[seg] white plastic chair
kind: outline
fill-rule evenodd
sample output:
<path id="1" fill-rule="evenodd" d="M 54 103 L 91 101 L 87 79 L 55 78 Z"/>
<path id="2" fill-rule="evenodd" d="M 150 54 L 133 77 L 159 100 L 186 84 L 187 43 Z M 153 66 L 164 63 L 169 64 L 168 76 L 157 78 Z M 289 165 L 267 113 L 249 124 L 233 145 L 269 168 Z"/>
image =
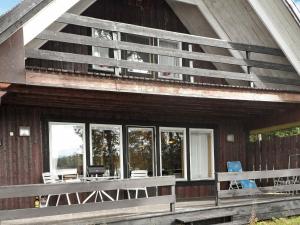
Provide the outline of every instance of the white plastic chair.
<path id="1" fill-rule="evenodd" d="M 147 178 L 148 176 L 148 171 L 146 170 L 133 170 L 131 173 L 131 179 L 140 179 Z M 135 199 L 139 198 L 138 197 L 138 193 L 140 190 L 145 192 L 146 198 L 148 198 L 148 196 L 147 187 L 144 187 L 140 188 L 127 188 L 128 198 L 131 199 L 130 194 L 130 190 L 131 190 L 135 191 L 136 195 L 135 193 Z"/>
<path id="2" fill-rule="evenodd" d="M 42 174 L 44 184 L 52 184 L 63 183 L 63 182 L 67 183 L 80 182 L 80 179 L 78 178 L 77 169 L 63 169 L 61 170 L 57 170 L 55 174 L 54 173 L 46 172 Z M 56 205 L 57 207 L 61 198 L 61 195 L 65 195 L 69 206 L 70 204 L 71 206 L 70 196 L 69 198 L 69 193 L 62 193 L 60 194 L 50 194 L 47 196 L 46 205 L 45 204 L 46 208 L 49 204 L 49 201 L 52 195 L 53 196 L 58 196 L 56 203 Z M 78 192 L 76 192 L 76 195 L 78 204 L 80 204 L 80 200 Z M 60 181 L 59 177 L 60 175 L 62 179 Z"/>
<path id="3" fill-rule="evenodd" d="M 62 181 L 62 182 L 69 183 L 76 183 L 81 182 L 78 175 L 77 168 L 72 168 L 70 169 L 63 169 L 57 170 L 57 174 L 60 175 L 61 175 Z M 80 201 L 80 200 L 78 192 L 75 192 L 78 204 L 82 203 Z M 67 198 L 68 204 L 71 205 L 70 199 L 69 197 L 69 193 L 65 193 L 65 194 Z M 58 200 L 59 202 L 60 197 L 60 195 Z"/>
<path id="4" fill-rule="evenodd" d="M 59 179 L 59 178 L 57 174 L 53 174 L 49 172 L 44 172 L 43 174 L 42 172 L 43 182 L 45 184 L 54 184 L 59 183 L 62 181 L 60 180 Z M 57 203 L 56 201 L 56 205 L 57 207 L 60 199 L 61 194 L 49 194 L 47 197 L 46 203 L 45 207 L 48 207 L 50 198 L 52 197 L 50 196 L 58 196 Z M 69 204 L 69 199 L 67 195 L 68 202 Z"/>

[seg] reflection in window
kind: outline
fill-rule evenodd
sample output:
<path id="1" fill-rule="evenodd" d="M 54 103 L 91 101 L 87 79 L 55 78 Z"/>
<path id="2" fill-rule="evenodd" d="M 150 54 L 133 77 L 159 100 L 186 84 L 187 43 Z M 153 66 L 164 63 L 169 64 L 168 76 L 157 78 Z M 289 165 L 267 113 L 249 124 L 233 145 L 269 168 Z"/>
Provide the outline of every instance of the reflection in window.
<path id="1" fill-rule="evenodd" d="M 151 63 L 152 59 L 152 55 L 147 53 L 131 51 L 124 51 L 126 50 L 122 51 L 123 58 L 129 61 L 138 62 L 144 62 Z M 127 34 L 122 34 L 121 38 L 123 42 L 124 41 L 132 43 L 147 45 L 152 45 L 152 40 L 151 38 L 137 35 Z M 140 69 L 128 69 L 127 71 L 129 72 L 145 74 L 149 74 L 150 72 L 151 71 Z"/>
<path id="2" fill-rule="evenodd" d="M 84 124 L 63 123 L 59 123 L 49 122 L 50 147 L 50 171 L 55 172 L 56 170 L 63 169 L 76 168 L 79 174 L 85 174 L 85 128 Z"/>
<path id="3" fill-rule="evenodd" d="M 96 124 L 90 126 L 91 148 L 91 156 L 90 160 L 91 165 L 104 166 L 109 173 L 110 176 L 121 176 L 121 143 L 121 126 L 115 125 L 94 125 Z"/>
<path id="4" fill-rule="evenodd" d="M 162 175 L 175 175 L 176 178 L 182 178 L 182 179 L 186 178 L 186 168 L 185 143 L 185 128 L 160 128 L 161 148 L 161 171 Z"/>
<path id="5" fill-rule="evenodd" d="M 212 179 L 214 176 L 214 167 L 213 144 L 213 130 L 203 129 L 190 129 L 190 148 L 191 176 L 191 180 Z"/>
<path id="6" fill-rule="evenodd" d="M 114 56 L 113 49 L 112 49 L 101 47 L 92 46 L 92 55 L 96 57 L 109 58 L 114 58 Z M 112 32 L 104 30 L 100 29 L 92 28 L 92 37 L 101 39 L 102 40 L 113 40 Z M 114 68 L 102 65 L 92 65 L 92 68 L 96 70 L 106 71 L 109 72 L 113 72 L 114 70 Z"/>
<path id="7" fill-rule="evenodd" d="M 133 171 L 134 170 L 147 170 L 149 176 L 153 176 L 153 168 L 154 140 L 154 132 L 153 128 L 133 127 L 129 127 L 128 130 L 128 158 L 129 172 Z"/>

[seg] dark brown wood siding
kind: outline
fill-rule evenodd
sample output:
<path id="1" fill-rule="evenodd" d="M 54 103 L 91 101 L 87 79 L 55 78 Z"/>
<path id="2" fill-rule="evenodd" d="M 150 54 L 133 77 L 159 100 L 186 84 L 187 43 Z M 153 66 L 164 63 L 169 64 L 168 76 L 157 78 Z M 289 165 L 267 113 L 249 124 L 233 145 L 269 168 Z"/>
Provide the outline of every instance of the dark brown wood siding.
<path id="1" fill-rule="evenodd" d="M 21 106 L 11 105 L 4 105 L 0 107 L 0 139 L 2 142 L 0 149 L 0 185 L 6 185 L 36 183 L 41 182 L 41 173 L 47 168 L 48 162 L 43 163 L 43 159 L 48 160 L 47 135 L 47 131 L 45 125 L 45 120 L 77 122 L 82 122 L 86 121 L 95 122 L 122 121 L 124 117 L 128 121 L 138 121 L 141 123 L 152 124 L 156 125 L 165 121 L 165 118 L 151 118 L 147 119 L 141 115 L 141 119 L 137 118 L 137 114 L 129 115 L 122 115 L 113 112 L 69 109 Z M 244 164 L 245 154 L 245 135 L 243 127 L 241 123 L 236 123 L 233 121 L 214 123 L 210 121 L 215 128 L 216 134 L 215 154 L 216 160 L 215 164 L 218 171 L 226 171 L 226 161 L 231 160 L 241 160 Z M 214 182 L 210 181 L 197 181 L 193 182 L 178 182 L 176 190 L 178 199 L 206 197 L 214 195 Z M 6 200 L 1 202 L 1 208 L 16 208 L 25 206 L 32 206 L 32 199 L 25 199 L 27 200 L 13 201 Z M 31 137 L 19 137 L 18 130 L 20 126 L 29 126 L 31 129 Z M 235 143 L 226 143 L 226 133 L 234 133 L 236 138 Z M 194 127 L 193 119 L 189 118 L 189 122 L 185 122 L 187 127 Z M 167 121 L 174 124 L 180 123 L 180 119 L 176 121 Z M 11 131 L 14 135 L 10 136 Z"/>
<path id="2" fill-rule="evenodd" d="M 247 159 L 247 164 L 248 170 L 261 170 L 284 169 L 288 169 L 289 165 L 289 156 L 291 155 L 300 154 L 300 135 L 294 135 L 296 136 L 282 137 L 272 136 L 263 138 L 262 141 L 253 142 L 248 144 Z M 300 168 L 300 156 L 291 157 L 290 168 Z"/>
<path id="3" fill-rule="evenodd" d="M 40 113 L 33 109 L 27 108 L 10 106 L 12 107 L 0 107 L 0 140 L 2 144 L 0 147 L 0 185 L 30 184 L 35 183 L 41 183 L 42 161 L 42 149 L 41 134 Z M 7 200 L 0 201 L 0 208 L 16 208 L 33 205 L 32 199 L 20 199 L 15 201 Z M 31 137 L 20 137 L 18 133 L 19 126 L 29 126 L 31 129 Z"/>

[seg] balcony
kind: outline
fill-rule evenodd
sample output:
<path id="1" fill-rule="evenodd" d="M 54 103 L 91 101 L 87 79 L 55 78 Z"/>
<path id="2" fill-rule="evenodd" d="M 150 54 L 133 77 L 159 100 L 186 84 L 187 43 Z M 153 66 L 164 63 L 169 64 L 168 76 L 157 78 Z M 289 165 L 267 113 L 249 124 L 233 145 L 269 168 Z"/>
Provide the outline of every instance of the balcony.
<path id="1" fill-rule="evenodd" d="M 34 40 L 44 44 L 39 48 L 32 48 L 30 43 L 25 51 L 27 71 L 44 71 L 54 74 L 63 73 L 65 77 L 84 76 L 86 80 L 107 77 L 120 80 L 124 79 L 187 84 L 209 83 L 215 85 L 228 86 L 237 85 L 241 87 L 253 87 L 279 89 L 293 91 L 299 91 L 300 79 L 293 67 L 289 64 L 281 50 L 273 48 L 231 42 L 222 40 L 138 26 L 70 14 L 65 14 L 56 21 L 65 25 L 69 28 L 59 32 L 46 30 Z M 225 51 L 225 54 L 204 53 L 201 49 L 203 45 Z M 221 71 L 215 69 L 217 64 L 231 65 L 232 70 Z M 47 81 L 46 75 L 42 85 L 51 80 L 51 75 Z M 83 80 L 81 79 L 74 79 L 75 84 Z M 234 55 L 239 57 L 230 56 L 229 51 Z M 34 78 L 30 76 L 29 80 Z"/>

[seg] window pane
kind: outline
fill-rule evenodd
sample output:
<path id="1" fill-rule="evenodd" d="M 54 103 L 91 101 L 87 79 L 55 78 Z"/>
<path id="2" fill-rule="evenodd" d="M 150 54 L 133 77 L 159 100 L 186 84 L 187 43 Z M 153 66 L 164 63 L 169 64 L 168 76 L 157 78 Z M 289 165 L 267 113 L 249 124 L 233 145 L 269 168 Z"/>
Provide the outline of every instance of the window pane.
<path id="1" fill-rule="evenodd" d="M 96 57 L 109 58 L 113 58 L 113 51 L 112 49 L 100 47 L 92 46 L 92 55 Z M 111 32 L 109 31 L 104 30 L 100 29 L 92 28 L 92 37 L 97 38 L 104 40 L 113 40 L 113 38 Z M 93 69 L 98 70 L 112 72 L 115 70 L 111 67 L 110 67 L 103 65 L 93 65 Z"/>
<path id="2" fill-rule="evenodd" d="M 175 130 L 168 129 L 166 130 L 162 129 L 160 134 L 161 138 L 161 145 L 162 171 L 162 175 L 175 175 L 176 178 L 185 178 L 185 134 L 184 130 Z"/>
<path id="3" fill-rule="evenodd" d="M 84 161 L 84 157 L 85 153 L 84 144 L 84 124 L 59 123 L 49 123 L 50 133 L 50 168 L 51 172 L 56 170 L 63 169 L 76 168 L 78 173 L 79 174 L 83 174 L 85 170 Z"/>
<path id="4" fill-rule="evenodd" d="M 93 125 L 91 127 L 91 165 L 104 166 L 109 172 L 110 176 L 121 176 L 121 145 L 120 147 L 121 139 L 121 126 Z"/>
<path id="5" fill-rule="evenodd" d="M 128 158 L 129 172 L 133 171 L 134 170 L 147 170 L 149 176 L 153 176 L 153 167 L 154 139 L 154 132 L 153 128 L 137 128 L 133 127 L 135 128 L 128 128 Z"/>
<path id="6" fill-rule="evenodd" d="M 196 180 L 208 178 L 212 178 L 213 176 L 213 161 L 212 136 L 212 132 L 209 132 L 198 129 L 198 130 L 194 129 L 190 131 L 190 148 L 191 174 L 191 178 L 192 180 Z"/>
<path id="7" fill-rule="evenodd" d="M 123 58 L 129 61 L 138 62 L 151 62 L 151 54 L 141 52 L 133 51 L 128 51 L 124 50 L 123 53 Z M 122 40 L 123 41 L 145 45 L 150 45 L 151 43 L 151 38 L 147 37 L 129 34 L 122 34 L 121 38 Z M 128 72 L 139 73 L 145 74 L 149 74 L 151 72 L 147 70 L 137 69 L 128 69 Z"/>

